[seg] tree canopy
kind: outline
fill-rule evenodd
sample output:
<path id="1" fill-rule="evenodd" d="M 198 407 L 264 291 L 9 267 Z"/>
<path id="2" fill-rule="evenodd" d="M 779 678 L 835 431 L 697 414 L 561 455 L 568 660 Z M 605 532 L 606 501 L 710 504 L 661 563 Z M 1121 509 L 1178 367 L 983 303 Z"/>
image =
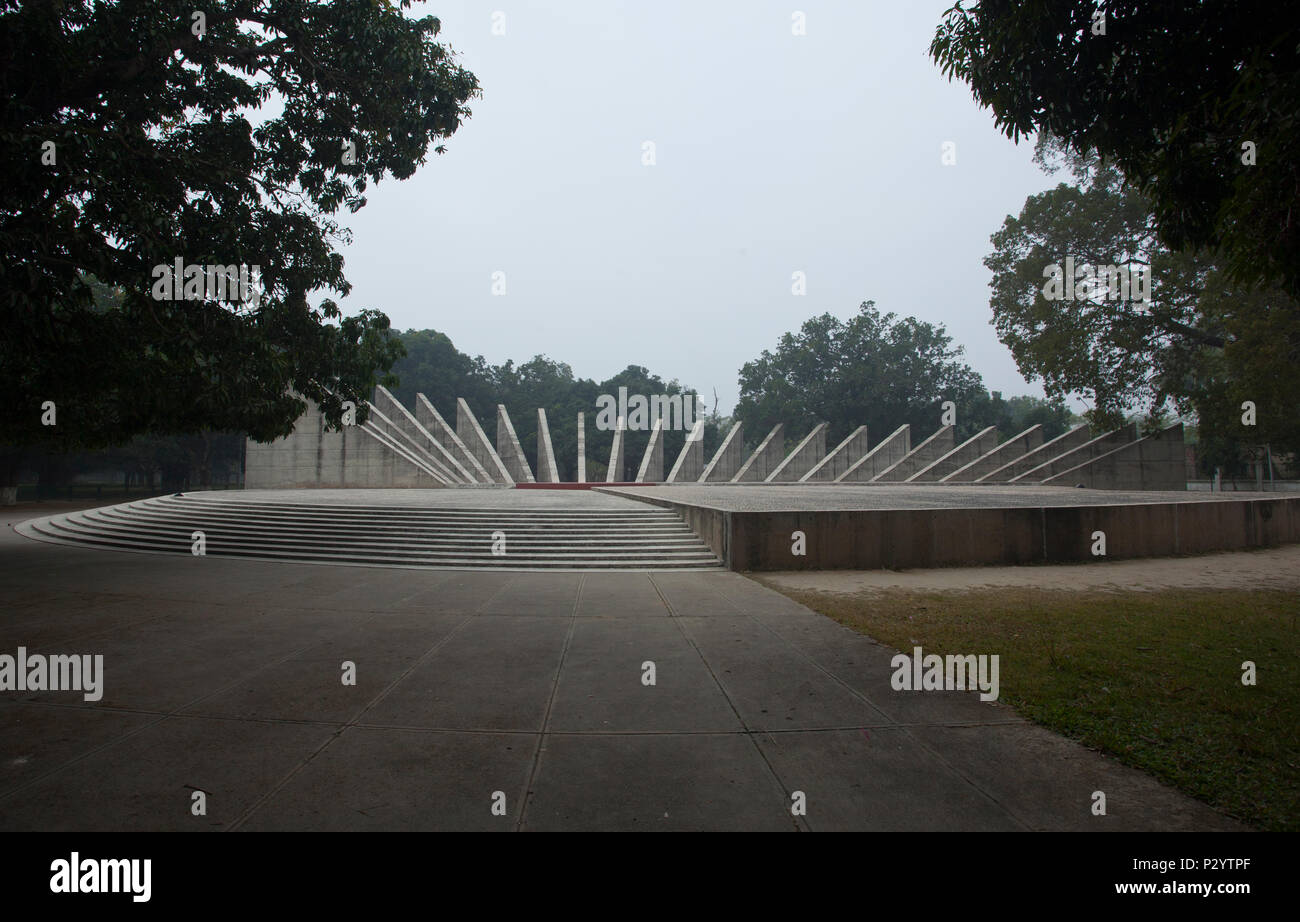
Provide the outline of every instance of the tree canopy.
<path id="1" fill-rule="evenodd" d="M 1124 181 L 1121 171 L 1094 155 L 1080 156 L 1049 135 L 1040 135 L 1035 158 L 1050 173 L 1067 166 L 1073 181 L 1029 198 L 1018 216 L 1008 218 L 992 238 L 994 250 L 984 261 L 993 274 L 990 301 L 999 338 L 1010 348 L 1023 375 L 1042 379 L 1050 396 L 1076 395 L 1093 403 L 1089 418 L 1100 427 L 1114 427 L 1136 409 L 1156 422 L 1173 412 L 1198 418 L 1201 442 L 1218 444 L 1215 461 L 1230 466 L 1230 443 L 1270 443 L 1278 450 L 1300 449 L 1300 431 L 1287 394 L 1300 385 L 1300 309 L 1279 287 L 1261 288 L 1231 280 L 1210 251 L 1173 251 L 1160 241 L 1148 197 Z M 1073 258 L 1076 273 L 1099 266 L 1150 267 L 1149 298 L 1108 298 L 1100 291 L 1071 298 L 1048 298 L 1045 268 Z M 1242 427 L 1242 404 L 1248 400 L 1256 405 L 1255 426 Z"/>
<path id="2" fill-rule="evenodd" d="M 845 322 L 828 313 L 806 320 L 798 333 L 784 333 L 774 350 L 764 350 L 758 359 L 745 364 L 740 371 L 741 395 L 734 415 L 745 424 L 748 441 L 757 442 L 778 422 L 786 423 L 787 443 L 808 432 L 819 422 L 828 422 L 828 443 L 832 445 L 865 423 L 873 444 L 904 424 L 911 424 L 915 435 L 927 436 L 941 425 L 942 403 L 949 399 L 955 404 L 957 439 L 968 438 L 987 426 L 998 425 L 1003 438 L 1041 421 L 1053 435 L 1063 431 L 1071 415 L 1062 403 L 1015 397 L 1013 404 L 985 389 L 980 375 L 959 360 L 964 350 L 955 346 L 943 326 L 879 312 L 871 301 L 861 303 L 858 313 Z M 1035 410 L 1041 411 L 1033 421 L 1024 421 Z"/>
<path id="3" fill-rule="evenodd" d="M 1221 266 L 1237 283 L 1281 287 L 1300 300 L 1300 24 L 1293 4 L 1264 0 L 1204 0 L 1195 4 L 1154 0 L 1044 0 L 960 0 L 947 13 L 932 41 L 930 54 L 948 76 L 968 82 L 978 103 L 991 109 L 999 128 L 1013 139 L 1043 131 L 1064 139 L 1078 152 L 1101 154 L 1146 194 L 1163 242 L 1173 250 L 1215 249 L 1221 253 Z"/>
<path id="4" fill-rule="evenodd" d="M 0 151 L 6 180 L 0 186 L 0 380 L 9 408 L 0 424 L 0 441 L 67 448 L 115 443 L 143 432 L 234 428 L 263 441 L 288 432 L 304 406 L 289 390 L 317 401 L 336 424 L 345 399 L 360 402 L 401 351 L 379 310 L 344 316 L 336 301 L 317 292 L 343 297 L 350 291 L 335 244 L 350 239 L 334 215 L 362 207 L 369 184 L 408 177 L 425 161 L 430 144 L 457 131 L 479 87 L 438 41 L 437 18 L 406 19 L 407 2 L 281 0 L 212 2 L 199 9 L 167 1 L 18 3 L 0 2 Z M 158 300 L 154 288 L 157 266 L 188 265 L 260 267 L 261 298 L 215 300 L 210 289 L 189 300 Z M 48 403 L 56 406 L 56 425 L 41 424 Z"/>

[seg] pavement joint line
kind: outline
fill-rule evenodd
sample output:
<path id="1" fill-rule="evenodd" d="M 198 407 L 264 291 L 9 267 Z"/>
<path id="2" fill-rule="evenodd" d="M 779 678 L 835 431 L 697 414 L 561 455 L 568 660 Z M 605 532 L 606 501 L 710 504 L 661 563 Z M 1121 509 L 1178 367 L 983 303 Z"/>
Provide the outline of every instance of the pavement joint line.
<path id="1" fill-rule="evenodd" d="M 544 717 L 524 790 L 518 818 L 515 825 L 515 832 L 523 831 L 527 812 L 547 735 L 554 701 L 564 665 L 577 622 L 577 613 L 581 605 L 582 596 L 587 577 L 583 575 L 579 579 L 572 607 L 572 612 L 546 706 Z"/>
<path id="2" fill-rule="evenodd" d="M 224 832 L 235 832 L 286 785 L 350 728 L 357 726 L 365 715 L 405 679 L 443 646 L 475 617 L 471 611 L 418 657 L 399 675 L 349 720 L 342 724 L 334 724 L 335 730 L 314 750 L 302 759 L 280 779 L 252 802 L 225 828 Z M 513 584 L 514 579 L 508 579 L 498 586 L 497 591 L 480 603 L 480 609 Z M 368 618 L 366 624 L 375 618 Z"/>
<path id="3" fill-rule="evenodd" d="M 33 777 L 13 788 L 0 794 L 0 803 L 52 776 L 122 743 L 174 717 L 186 717 L 181 712 L 204 701 L 224 693 L 268 670 L 284 663 L 310 649 L 327 642 L 327 638 L 321 638 L 293 650 L 281 657 L 240 676 L 206 694 L 182 704 L 167 712 L 163 712 L 158 718 L 110 740 Z M 370 617 L 362 625 L 374 619 Z"/>
<path id="4" fill-rule="evenodd" d="M 10 700 L 5 702 L 3 706 L 75 710 L 112 714 L 167 717 L 240 723 L 300 725 L 327 728 L 344 728 L 347 722 L 293 717 L 251 717 L 200 713 L 172 714 L 144 709 L 31 700 Z M 1024 719 L 1005 719 L 980 722 L 953 721 L 839 725 L 835 726 L 771 728 L 753 732 L 768 735 L 851 732 L 861 730 L 888 730 L 910 728 L 957 729 L 1024 725 Z M 520 728 L 492 728 L 434 727 L 397 724 L 358 722 L 352 726 L 357 729 L 448 734 L 510 735 L 537 736 L 539 730 Z M 744 736 L 752 731 L 742 730 L 565 730 L 549 729 L 548 736 L 591 736 L 595 737 L 648 736 Z"/>
<path id="5" fill-rule="evenodd" d="M 910 728 L 899 724 L 900 728 L 916 746 L 929 753 L 941 764 L 1005 814 L 1018 825 L 1027 831 L 1033 829 L 1033 825 L 1021 816 L 936 749 L 910 732 Z M 849 693 L 883 716 L 887 716 L 871 700 L 762 621 L 749 614 L 752 620 L 781 641 L 791 650 Z M 772 592 L 780 596 L 784 595 L 750 578 L 749 583 L 767 592 Z M 722 597 L 744 614 L 748 614 L 744 609 L 732 602 L 730 596 Z M 822 618 L 827 617 L 807 608 L 809 613 Z M 877 639 L 864 635 L 860 635 L 878 643 Z M 881 644 L 887 649 L 893 649 L 887 645 Z"/>
<path id="6" fill-rule="evenodd" d="M 348 729 L 356 726 L 364 714 L 371 710 L 413 671 L 431 657 L 467 624 L 472 620 L 473 615 L 466 615 L 461 621 L 432 643 L 430 647 L 414 661 L 357 713 L 343 724 L 334 724 L 336 730 L 314 750 L 302 759 L 277 782 L 273 784 L 243 810 L 223 831 L 230 832 L 236 831 L 249 820 L 254 813 L 272 798 L 318 756 L 344 734 Z"/>
<path id="7" fill-rule="evenodd" d="M 780 792 L 784 803 L 790 803 L 794 789 L 786 785 L 757 742 L 754 735 L 755 731 L 745 720 L 713 668 L 695 642 L 685 630 L 673 607 L 651 573 L 649 577 L 654 590 L 670 613 L 670 620 L 690 647 L 693 649 L 742 728 L 748 740 Z M 791 816 L 796 831 L 813 831 L 806 816 Z"/>
<path id="8" fill-rule="evenodd" d="M 76 633 L 29 648 L 34 651 L 39 651 L 45 649 L 51 645 L 61 646 L 65 645 L 78 644 L 85 640 L 156 622 L 172 616 L 171 612 L 152 616 L 147 616 L 135 621 L 131 621 L 84 633 Z M 27 623 L 17 626 L 17 630 L 21 631 L 27 627 Z M 30 624 L 38 625 L 42 622 L 38 620 Z"/>

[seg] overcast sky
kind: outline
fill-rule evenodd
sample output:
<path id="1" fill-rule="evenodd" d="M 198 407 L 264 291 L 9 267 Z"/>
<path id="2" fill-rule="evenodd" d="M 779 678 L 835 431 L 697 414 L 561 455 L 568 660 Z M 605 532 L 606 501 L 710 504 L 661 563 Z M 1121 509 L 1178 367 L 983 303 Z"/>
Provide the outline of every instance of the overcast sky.
<path id="1" fill-rule="evenodd" d="M 738 399 L 737 370 L 809 317 L 828 312 L 845 319 L 866 299 L 884 311 L 944 324 L 991 390 L 1042 395 L 1041 386 L 1026 384 L 989 322 L 989 236 L 1033 194 L 1056 183 L 1031 164 L 1032 144 L 1004 139 L 961 83 L 948 83 L 927 56 L 929 40 L 951 0 L 612 2 L 417 2 L 407 15 L 440 17 L 442 36 L 483 85 L 471 118 L 412 179 L 371 187 L 366 209 L 343 218 L 356 237 L 343 252 L 353 293 L 341 303 L 348 313 L 370 306 L 387 312 L 398 330 L 432 328 L 448 334 L 460 350 L 496 363 L 544 354 L 572 365 L 575 375 L 601 380 L 634 363 L 694 387 L 726 414 Z M 806 272 L 807 295 L 791 294 L 793 272 Z M 956 166 L 941 164 L 942 144 L 956 144 Z M 504 272 L 506 295 L 492 295 L 493 272 Z M 806 35 L 791 34 L 796 9 L 806 16 Z M 645 141 L 654 142 L 656 165 L 642 165 Z M 504 13 L 504 35 L 493 35 L 493 12 Z"/>

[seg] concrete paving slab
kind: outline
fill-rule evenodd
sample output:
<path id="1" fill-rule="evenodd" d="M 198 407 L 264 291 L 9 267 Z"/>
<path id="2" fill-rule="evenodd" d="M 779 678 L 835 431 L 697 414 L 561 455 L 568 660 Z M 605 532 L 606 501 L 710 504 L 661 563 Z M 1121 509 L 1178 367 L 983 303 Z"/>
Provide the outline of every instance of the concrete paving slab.
<path id="1" fill-rule="evenodd" d="M 744 729 L 734 710 L 720 694 L 710 671 L 676 624 L 667 619 L 629 621 L 622 619 L 584 619 L 575 624 L 554 699 L 548 724 L 550 731 L 738 731 Z M 646 662 L 653 663 L 654 685 L 645 685 Z"/>
<path id="2" fill-rule="evenodd" d="M 438 732 L 353 727 L 347 730 L 284 783 L 240 828 L 252 831 L 294 829 L 318 831 L 514 831 L 538 740 L 534 735 Z M 493 794 L 500 790 L 504 795 L 505 816 L 492 814 Z"/>
<path id="3" fill-rule="evenodd" d="M 473 613 L 488 602 L 508 585 L 513 574 L 505 572 L 473 571 L 450 571 L 450 576 L 433 587 L 419 590 L 394 603 L 391 611 L 420 610 L 441 613 Z"/>
<path id="4" fill-rule="evenodd" d="M 281 719 L 343 723 L 359 718 L 368 705 L 434 645 L 464 621 L 463 615 L 420 616 L 419 623 L 397 625 L 372 619 L 353 630 L 324 641 L 252 675 L 230 688 L 183 709 L 184 714 L 249 719 Z M 344 662 L 352 663 L 352 684 L 344 685 Z"/>
<path id="5" fill-rule="evenodd" d="M 3 699 L 0 709 L 0 796 L 95 750 L 159 720 L 157 715 L 116 711 L 103 708 L 56 706 Z M 3 819 L 6 813 L 4 802 L 0 799 L 0 828 L 9 828 Z"/>
<path id="6" fill-rule="evenodd" d="M 396 689 L 367 712 L 361 722 L 370 726 L 540 732 L 570 626 L 569 620 L 553 617 L 474 617 L 454 632 L 402 679 Z"/>
<path id="7" fill-rule="evenodd" d="M 638 619 L 645 618 L 666 618 L 671 614 L 656 591 L 648 573 L 591 573 L 585 574 L 581 595 L 578 602 L 577 617 L 616 618 Z"/>
<path id="8" fill-rule="evenodd" d="M 880 725 L 889 722 L 880 712 L 845 688 L 807 659 L 790 655 L 789 645 L 765 631 L 756 631 L 752 623 L 704 618 L 682 618 L 680 623 L 709 665 L 728 698 L 749 728 L 779 730 L 798 728 L 809 729 Z"/>
<path id="9" fill-rule="evenodd" d="M 757 743 L 784 783 L 793 791 L 803 791 L 806 797 L 808 826 L 814 831 L 1011 831 L 1025 828 L 1006 809 L 936 759 L 903 730 L 874 728 L 818 733 L 780 733 L 756 735 Z"/>
<path id="10" fill-rule="evenodd" d="M 510 575 L 509 582 L 477 611 L 484 615 L 507 615 L 512 616 L 531 615 L 547 617 L 573 617 L 578 591 L 583 574 L 575 573 L 516 573 Z"/>
<path id="11" fill-rule="evenodd" d="M 750 740 L 742 735 L 635 735 L 596 736 L 551 735 L 543 746 L 523 826 L 526 830 L 764 831 L 792 831 L 797 828 L 786 796 Z"/>
<path id="12" fill-rule="evenodd" d="M 1143 773 L 1136 772 L 1045 729 L 1028 724 L 1021 726 L 985 727 L 920 727 L 909 730 L 916 739 L 961 765 L 963 772 L 1032 829 L 1062 831 L 1143 831 L 1156 828 L 1172 831 L 1214 830 L 1243 831 L 1245 827 L 1206 806 L 1176 793 Z M 1106 796 L 1106 816 L 1092 815 L 1093 793 L 1101 790 Z"/>
<path id="13" fill-rule="evenodd" d="M 328 726 L 274 722 L 255 722 L 172 717 L 147 727 L 44 778 L 0 796 L 0 827 L 9 830 L 79 831 L 216 831 L 227 827 L 266 790 L 328 739 L 334 730 Z M 191 814 L 194 790 L 206 792 L 206 816 Z"/>

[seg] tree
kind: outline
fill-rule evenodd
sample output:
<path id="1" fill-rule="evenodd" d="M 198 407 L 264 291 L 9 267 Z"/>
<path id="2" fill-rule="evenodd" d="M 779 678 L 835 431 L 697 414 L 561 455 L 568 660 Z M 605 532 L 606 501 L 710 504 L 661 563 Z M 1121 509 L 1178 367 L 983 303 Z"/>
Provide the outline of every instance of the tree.
<path id="1" fill-rule="evenodd" d="M 734 416 L 744 423 L 749 441 L 761 439 L 776 422 L 786 423 L 787 444 L 822 421 L 828 422 L 828 443 L 833 444 L 864 423 L 875 442 L 905 423 L 927 436 L 940 426 L 942 401 L 951 399 L 957 407 L 957 437 L 966 438 L 994 422 L 980 376 L 957 359 L 965 350 L 953 347 L 944 327 L 879 312 L 870 300 L 861 304 L 858 314 L 844 322 L 827 313 L 804 322 L 798 334 L 785 333 L 774 351 L 765 350 L 757 360 L 745 364 L 740 371 L 741 393 Z"/>
<path id="2" fill-rule="evenodd" d="M 1164 245 L 1174 250 L 1216 249 L 1234 283 L 1263 288 L 1277 285 L 1300 301 L 1300 32 L 1293 5 L 1269 0 L 1207 0 L 1197 3 L 1169 3 L 1158 0 L 1117 0 L 1100 5 L 1093 0 L 982 0 L 955 3 L 937 29 L 929 52 L 947 76 L 968 82 L 978 103 L 991 109 L 999 128 L 1013 140 L 1042 130 L 1067 140 L 1074 150 L 1111 160 L 1147 197 Z"/>
<path id="3" fill-rule="evenodd" d="M 1027 379 L 1042 378 L 1049 396 L 1075 395 L 1094 403 L 1087 416 L 1095 426 L 1118 427 L 1134 408 L 1156 421 L 1174 412 L 1199 418 L 1203 441 L 1270 443 L 1284 451 L 1300 447 L 1300 435 L 1287 393 L 1300 385 L 1300 313 L 1295 302 L 1278 288 L 1259 288 L 1232 281 L 1209 252 L 1189 253 L 1169 250 L 1158 238 L 1149 199 L 1126 182 L 1120 170 L 1094 155 L 1080 156 L 1049 135 L 1040 135 L 1035 158 L 1050 173 L 1066 165 L 1074 181 L 1028 198 L 1018 217 L 1008 217 L 992 238 L 994 250 L 984 261 L 993 274 L 991 302 L 995 327 Z M 1099 267 L 1150 271 L 1149 298 L 1138 300 L 1137 284 L 1130 284 L 1127 298 L 1113 298 L 1108 285 L 1074 297 L 1059 297 L 1048 276 L 1070 259 L 1081 281 Z M 1248 399 L 1257 405 L 1257 425 L 1243 429 L 1241 404 Z"/>
<path id="4" fill-rule="evenodd" d="M 61 447 L 108 445 L 142 432 L 244 431 L 260 441 L 288 433 L 305 406 L 295 394 L 317 401 L 336 426 L 345 400 L 361 401 L 400 352 L 383 313 L 369 309 L 345 318 L 334 299 L 308 300 L 321 290 L 343 297 L 350 291 L 334 243 L 350 239 L 333 215 L 362 208 L 369 183 L 407 178 L 425 161 L 430 143 L 457 130 L 478 83 L 435 38 L 441 25 L 432 17 L 408 21 L 399 6 L 363 0 L 237 0 L 202 4 L 202 12 L 164 0 L 81 3 L 0 3 L 0 88 L 7 101 L 0 118 L 0 151 L 6 180 L 0 186 L 0 384 L 9 408 L 0 424 L 0 441 Z M 200 282 L 192 300 L 159 300 L 158 269 L 182 265 L 260 267 L 262 297 L 225 298 Z M 56 406 L 57 425 L 40 423 L 46 401 Z"/>

